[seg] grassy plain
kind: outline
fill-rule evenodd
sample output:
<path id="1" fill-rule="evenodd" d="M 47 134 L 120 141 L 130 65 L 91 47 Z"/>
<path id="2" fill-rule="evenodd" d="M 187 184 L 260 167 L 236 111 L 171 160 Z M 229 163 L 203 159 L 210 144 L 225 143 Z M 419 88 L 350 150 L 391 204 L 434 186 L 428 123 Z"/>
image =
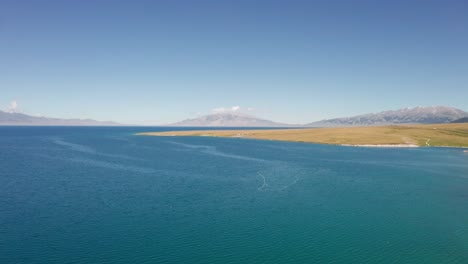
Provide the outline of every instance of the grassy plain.
<path id="1" fill-rule="evenodd" d="M 185 131 L 153 132 L 141 133 L 138 135 L 157 136 L 202 136 L 225 137 L 237 137 L 257 139 L 288 141 L 344 145 L 405 145 L 410 146 L 414 145 L 421 146 L 438 146 L 461 147 L 468 147 L 468 123 L 460 123 L 456 124 L 440 124 L 418 125 L 402 125 L 359 127 L 321 128 L 287 129 L 257 130 L 205 130 Z"/>

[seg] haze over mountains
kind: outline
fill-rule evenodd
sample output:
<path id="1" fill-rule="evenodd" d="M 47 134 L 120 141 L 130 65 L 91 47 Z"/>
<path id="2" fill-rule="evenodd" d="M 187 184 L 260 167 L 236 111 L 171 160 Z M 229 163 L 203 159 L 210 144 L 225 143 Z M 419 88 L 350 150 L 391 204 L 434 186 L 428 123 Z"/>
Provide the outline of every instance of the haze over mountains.
<path id="1" fill-rule="evenodd" d="M 173 126 L 224 127 L 233 127 L 237 126 L 248 127 L 297 127 L 301 126 L 306 127 L 329 127 L 352 126 L 370 126 L 381 125 L 404 124 L 419 124 L 442 123 L 447 123 L 464 117 L 468 117 L 468 113 L 459 109 L 442 106 L 432 106 L 428 107 L 423 107 L 405 108 L 397 110 L 386 111 L 349 117 L 330 119 L 324 120 L 303 125 L 296 125 L 280 123 L 234 112 L 219 113 L 208 115 L 171 124 Z"/>
<path id="2" fill-rule="evenodd" d="M 98 121 L 90 119 L 62 119 L 56 118 L 40 117 L 28 115 L 21 113 L 0 111 L 0 125 L 9 125 L 28 126 L 26 125 L 35 126 L 117 126 L 121 124 L 115 122 L 103 121 Z"/>
<path id="3" fill-rule="evenodd" d="M 223 113 L 217 113 L 209 115 L 202 116 L 197 118 L 189 119 L 184 120 L 176 123 L 171 124 L 170 126 L 205 127 L 203 126 L 211 127 L 289 127 L 293 125 L 274 122 L 274 121 L 267 120 L 244 114 L 235 112 L 227 112 Z"/>
<path id="4" fill-rule="evenodd" d="M 397 110 L 384 111 L 380 112 L 361 115 L 351 117 L 337 118 L 324 120 L 307 124 L 304 126 L 311 127 L 329 127 L 352 126 L 370 126 L 381 125 L 404 124 L 420 124 L 443 123 L 447 123 L 464 117 L 468 117 L 468 113 L 462 110 L 450 107 L 442 106 L 430 106 L 428 107 L 423 107 L 405 108 Z"/>
<path id="5" fill-rule="evenodd" d="M 401 109 L 341 118 L 328 119 L 302 125 L 280 123 L 233 111 L 211 114 L 192 119 L 188 119 L 169 125 L 172 126 L 199 127 L 330 127 L 363 126 L 388 125 L 399 124 L 417 124 L 448 123 L 457 120 L 463 121 L 468 115 L 468 113 L 462 110 L 450 107 L 442 106 L 432 106 L 428 107 L 423 107 L 405 108 Z M 21 113 L 0 111 L 0 125 L 21 125 L 64 126 L 117 126 L 123 124 L 107 121 L 98 121 L 90 119 L 66 119 L 42 117 L 33 116 Z"/>
<path id="6" fill-rule="evenodd" d="M 461 118 L 453 121 L 450 123 L 468 123 L 468 117 L 463 117 L 465 118 Z"/>

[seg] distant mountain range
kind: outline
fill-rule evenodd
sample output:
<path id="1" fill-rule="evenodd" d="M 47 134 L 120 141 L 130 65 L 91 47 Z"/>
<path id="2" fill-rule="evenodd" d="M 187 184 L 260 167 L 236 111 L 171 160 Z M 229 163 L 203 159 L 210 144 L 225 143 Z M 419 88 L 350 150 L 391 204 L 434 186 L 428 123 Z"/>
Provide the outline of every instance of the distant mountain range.
<path id="1" fill-rule="evenodd" d="M 42 126 L 117 126 L 121 124 L 113 122 L 102 121 L 98 121 L 90 119 L 64 119 L 32 116 L 20 113 L 11 113 L 0 111 L 0 125 L 19 125 Z"/>
<path id="2" fill-rule="evenodd" d="M 468 123 L 468 117 L 463 117 L 465 118 L 461 118 L 453 121 L 450 123 Z"/>
<path id="3" fill-rule="evenodd" d="M 329 119 L 307 124 L 304 126 L 311 127 L 331 127 L 354 126 L 370 126 L 381 125 L 404 124 L 420 124 L 443 123 L 448 123 L 461 118 L 468 116 L 468 113 L 459 109 L 443 106 L 431 106 L 429 107 L 421 107 L 407 108 L 396 110 L 386 111 L 349 117 Z"/>
<path id="4" fill-rule="evenodd" d="M 461 118 L 468 116 L 468 113 L 459 109 L 442 106 L 432 106 L 428 107 L 421 107 L 407 108 L 396 110 L 386 111 L 349 117 L 330 119 L 324 120 L 303 125 L 296 125 L 280 123 L 255 117 L 234 112 L 219 113 L 208 115 L 171 124 L 171 126 L 205 127 L 326 127 L 361 126 L 391 125 L 396 124 L 420 124 L 443 123 L 448 123 Z"/>
<path id="5" fill-rule="evenodd" d="M 170 126 L 203 127 L 335 127 L 358 126 L 392 125 L 395 124 L 425 124 L 438 123 L 461 122 L 467 122 L 468 117 L 468 113 L 459 109 L 443 106 L 433 106 L 429 107 L 423 107 L 407 108 L 396 110 L 361 115 L 350 117 L 328 119 L 302 125 L 297 125 L 280 123 L 232 111 L 207 115 L 196 118 L 183 120 L 183 121 L 171 124 Z M 64 119 L 32 116 L 20 113 L 12 113 L 0 111 L 0 125 L 62 126 L 117 126 L 121 124 L 115 122 L 103 121 L 98 121 L 90 119 Z"/>
<path id="6" fill-rule="evenodd" d="M 172 126 L 176 126 L 199 127 L 263 127 L 290 127 L 294 125 L 280 123 L 255 117 L 249 115 L 233 112 L 227 112 L 225 113 L 219 113 L 207 115 L 192 119 L 188 119 L 175 123 L 169 125 Z"/>

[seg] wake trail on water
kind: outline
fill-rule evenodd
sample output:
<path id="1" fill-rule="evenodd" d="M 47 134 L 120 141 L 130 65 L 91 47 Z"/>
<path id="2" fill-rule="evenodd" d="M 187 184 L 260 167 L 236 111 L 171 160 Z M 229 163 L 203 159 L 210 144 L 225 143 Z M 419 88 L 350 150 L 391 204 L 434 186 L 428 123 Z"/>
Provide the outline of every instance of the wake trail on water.
<path id="1" fill-rule="evenodd" d="M 179 142 L 167 141 L 169 143 L 180 146 L 190 149 L 195 150 L 197 150 L 202 153 L 206 154 L 228 158 L 243 160 L 250 161 L 265 162 L 266 160 L 255 158 L 252 157 L 239 155 L 226 153 L 218 150 L 215 146 L 199 145 L 195 145 L 180 143 Z"/>
<path id="2" fill-rule="evenodd" d="M 126 155 L 114 154 L 99 152 L 95 150 L 95 149 L 88 146 L 83 145 L 70 142 L 64 140 L 60 138 L 53 138 L 52 141 L 54 144 L 62 146 L 67 148 L 73 151 L 80 152 L 85 154 L 102 156 L 112 158 L 124 159 L 129 160 L 144 160 L 142 159 L 133 157 Z"/>
<path id="3" fill-rule="evenodd" d="M 202 145 L 195 145 L 182 143 L 171 141 L 166 141 L 169 143 L 206 154 L 221 157 L 249 161 L 254 161 L 260 163 L 263 168 L 257 172 L 256 177 L 260 177 L 262 180 L 262 184 L 256 188 L 259 191 L 283 191 L 298 183 L 307 172 L 307 170 L 299 166 L 281 161 L 274 161 L 227 153 L 217 150 L 216 146 Z"/>
<path id="4" fill-rule="evenodd" d="M 63 140 L 58 138 L 56 138 L 51 141 L 55 144 L 66 147 L 74 151 L 81 152 L 89 154 L 97 154 L 96 150 L 90 147 L 82 145 L 69 142 Z"/>
<path id="5" fill-rule="evenodd" d="M 297 166 L 293 166 L 280 162 L 272 163 L 274 162 L 270 162 L 269 166 L 262 170 L 257 172 L 257 174 L 261 179 L 261 185 L 257 187 L 257 190 L 262 191 L 282 191 L 287 189 L 296 184 L 307 174 L 307 170 L 303 168 Z"/>
<path id="6" fill-rule="evenodd" d="M 91 159 L 83 158 L 72 158 L 67 160 L 80 163 L 97 167 L 105 168 L 109 169 L 120 170 L 128 171 L 140 173 L 150 173 L 163 172 L 149 168 L 140 167 L 132 166 L 117 164 L 109 162 L 95 160 Z"/>
<path id="7" fill-rule="evenodd" d="M 317 172 L 288 162 L 262 159 L 243 155 L 233 154 L 218 150 L 216 146 L 187 144 L 173 141 L 166 141 L 166 142 L 183 148 L 188 151 L 193 151 L 208 155 L 224 158 L 233 159 L 258 163 L 260 167 L 254 177 L 261 177 L 261 184 L 255 188 L 259 191 L 283 191 L 295 185 L 299 182 L 306 176 Z M 128 171 L 140 173 L 161 173 L 162 171 L 144 167 L 126 165 L 84 157 L 74 157 L 66 160 L 73 162 L 85 164 L 91 166 L 110 169 Z M 89 155 L 123 159 L 132 160 L 137 159 L 129 156 L 113 154 L 99 152 L 95 149 L 89 146 L 73 143 L 59 138 L 55 138 L 51 141 L 57 145 L 64 147 L 72 151 L 78 152 Z"/>
<path id="8" fill-rule="evenodd" d="M 77 157 L 75 158 L 65 158 L 59 157 L 43 154 L 36 154 L 35 156 L 47 159 L 55 160 L 66 161 L 77 163 L 81 163 L 87 165 L 95 167 L 110 169 L 117 170 L 134 172 L 139 173 L 165 173 L 166 171 L 143 167 L 133 166 L 118 164 L 109 162 Z"/>
<path id="9" fill-rule="evenodd" d="M 263 182 L 263 184 L 256 189 L 260 190 L 264 190 L 267 186 L 268 188 L 268 184 L 266 183 L 266 179 L 264 175 L 262 173 L 258 172 L 257 174 L 262 178 Z"/>

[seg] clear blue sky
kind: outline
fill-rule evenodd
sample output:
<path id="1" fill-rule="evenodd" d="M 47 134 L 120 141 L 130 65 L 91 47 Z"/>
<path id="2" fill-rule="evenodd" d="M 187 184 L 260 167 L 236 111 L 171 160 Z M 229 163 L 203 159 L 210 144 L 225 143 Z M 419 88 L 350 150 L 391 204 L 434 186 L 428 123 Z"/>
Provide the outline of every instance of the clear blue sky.
<path id="1" fill-rule="evenodd" d="M 211 112 L 213 108 L 239 106 L 256 108 L 253 114 L 280 122 L 303 123 L 328 118 L 422 105 L 446 105 L 468 110 L 468 1 L 252 1 L 98 1 L 33 1 L 1 0 L 0 8 L 0 108 L 5 109 L 15 99 L 19 109 L 27 113 L 56 117 L 90 118 L 131 123 L 158 124 L 167 123 Z"/>

